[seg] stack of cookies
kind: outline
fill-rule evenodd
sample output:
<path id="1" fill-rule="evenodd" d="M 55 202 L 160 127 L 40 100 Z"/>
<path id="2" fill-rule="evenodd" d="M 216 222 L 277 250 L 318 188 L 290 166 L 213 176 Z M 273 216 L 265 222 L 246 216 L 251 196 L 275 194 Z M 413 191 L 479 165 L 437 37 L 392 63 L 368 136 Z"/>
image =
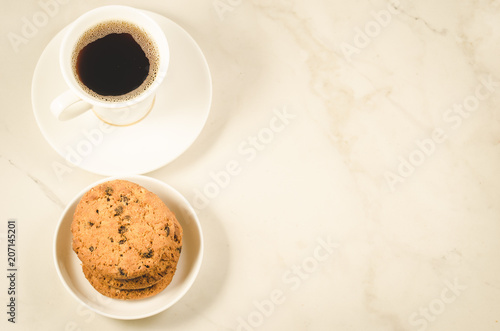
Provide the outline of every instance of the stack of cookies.
<path id="1" fill-rule="evenodd" d="M 167 287 L 173 278 L 182 248 L 182 228 L 174 215 L 159 197 L 137 184 L 123 180 L 113 180 L 95 186 L 84 195 L 76 207 L 71 228 L 73 236 L 73 248 L 82 263 L 82 268 L 86 278 L 97 291 L 106 296 L 117 299 L 139 299 L 153 296 Z"/>

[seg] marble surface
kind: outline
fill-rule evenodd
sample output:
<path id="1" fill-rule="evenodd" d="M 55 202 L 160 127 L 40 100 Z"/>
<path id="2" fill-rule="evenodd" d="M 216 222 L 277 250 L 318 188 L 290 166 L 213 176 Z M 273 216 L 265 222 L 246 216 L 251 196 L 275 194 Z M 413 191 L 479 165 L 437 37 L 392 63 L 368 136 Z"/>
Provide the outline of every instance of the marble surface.
<path id="1" fill-rule="evenodd" d="M 265 0 L 143 1 L 139 7 L 167 16 L 188 31 L 202 48 L 212 72 L 213 98 L 210 116 L 199 138 L 179 159 L 148 175 L 174 186 L 194 205 L 203 226 L 206 252 L 198 279 L 184 298 L 165 312 L 143 320 L 123 321 L 103 317 L 82 306 L 63 288 L 54 268 L 52 248 L 56 223 L 64 207 L 79 190 L 104 177 L 74 168 L 60 176 L 54 170 L 54 163 L 65 162 L 44 139 L 35 121 L 31 104 L 31 80 L 39 55 L 56 33 L 86 11 L 103 4 L 99 1 L 67 0 L 1 1 L 0 155 L 1 192 L 0 207 L 0 268 L 7 277 L 8 220 L 17 220 L 16 325 L 7 321 L 9 278 L 0 277 L 1 330 L 362 330 L 383 331 L 500 330 L 500 175 L 500 0 L 380 1 L 269 1 Z M 109 4 L 140 5 L 132 1 L 105 1 Z"/>

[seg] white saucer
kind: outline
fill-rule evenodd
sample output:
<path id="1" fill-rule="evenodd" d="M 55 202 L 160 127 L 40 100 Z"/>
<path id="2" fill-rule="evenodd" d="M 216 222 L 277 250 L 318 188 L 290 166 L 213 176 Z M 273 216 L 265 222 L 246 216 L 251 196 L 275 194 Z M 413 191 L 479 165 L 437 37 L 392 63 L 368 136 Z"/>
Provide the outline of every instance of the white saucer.
<path id="1" fill-rule="evenodd" d="M 135 175 L 136 176 L 121 176 L 102 179 L 88 186 L 75 196 L 62 213 L 57 226 L 54 239 L 53 253 L 56 270 L 65 288 L 83 305 L 100 314 L 111 318 L 127 320 L 143 318 L 157 314 L 170 307 L 183 297 L 194 283 L 201 266 L 203 255 L 203 237 L 200 223 L 195 212 L 187 200 L 177 191 L 165 183 L 151 177 Z M 174 213 L 183 229 L 183 247 L 172 282 L 161 292 L 154 296 L 138 300 L 118 300 L 103 296 L 92 287 L 83 274 L 80 261 L 72 249 L 72 242 L 71 225 L 75 209 L 83 194 L 98 184 L 112 179 L 123 179 L 139 184 L 157 195 Z"/>
<path id="2" fill-rule="evenodd" d="M 154 108 L 147 117 L 138 123 L 127 127 L 120 127 L 105 125 L 90 111 L 74 119 L 63 122 L 56 119 L 50 112 L 49 105 L 56 96 L 68 89 L 61 74 L 58 61 L 58 53 L 60 42 L 67 27 L 61 31 L 52 39 L 43 52 L 35 69 L 32 84 L 32 103 L 36 120 L 42 133 L 51 146 L 64 158 L 72 164 L 93 173 L 108 176 L 142 174 L 155 170 L 169 163 L 186 151 L 199 135 L 207 120 L 211 104 L 212 88 L 210 73 L 205 57 L 197 44 L 187 32 L 174 22 L 156 13 L 145 11 L 162 27 L 168 40 L 170 51 L 170 63 L 165 81 L 157 92 Z"/>

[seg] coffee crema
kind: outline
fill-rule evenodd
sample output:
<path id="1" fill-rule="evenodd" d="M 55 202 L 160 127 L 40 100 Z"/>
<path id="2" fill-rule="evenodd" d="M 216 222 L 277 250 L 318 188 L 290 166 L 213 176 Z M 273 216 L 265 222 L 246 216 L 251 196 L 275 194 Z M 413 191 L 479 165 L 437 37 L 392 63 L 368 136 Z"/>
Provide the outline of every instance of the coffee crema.
<path id="1" fill-rule="evenodd" d="M 72 55 L 72 66 L 74 74 L 79 84 L 86 93 L 99 100 L 109 102 L 119 102 L 133 99 L 148 89 L 154 81 L 157 75 L 159 64 L 159 54 L 157 46 L 150 36 L 141 28 L 129 22 L 116 20 L 101 23 L 86 31 L 78 41 Z"/>

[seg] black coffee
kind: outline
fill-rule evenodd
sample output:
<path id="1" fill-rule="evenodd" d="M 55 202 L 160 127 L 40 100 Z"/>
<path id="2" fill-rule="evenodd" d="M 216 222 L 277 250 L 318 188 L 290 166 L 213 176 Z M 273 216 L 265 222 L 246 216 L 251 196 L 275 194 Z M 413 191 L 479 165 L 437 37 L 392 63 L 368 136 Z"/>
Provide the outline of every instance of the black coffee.
<path id="1" fill-rule="evenodd" d="M 134 40 L 133 36 L 127 33 L 112 33 L 85 46 L 78 55 L 77 60 L 77 74 L 83 84 L 96 93 L 103 96 L 119 96 L 130 92 L 139 87 L 145 80 L 149 73 L 149 61 L 139 44 Z"/>
<path id="2" fill-rule="evenodd" d="M 119 21 L 111 21 L 100 24 L 89 30 L 78 42 L 73 55 L 73 68 L 83 89 L 96 98 L 106 101 L 121 101 L 133 98 L 148 88 L 156 76 L 158 61 L 158 54 L 152 40 L 139 28 L 131 23 Z"/>

